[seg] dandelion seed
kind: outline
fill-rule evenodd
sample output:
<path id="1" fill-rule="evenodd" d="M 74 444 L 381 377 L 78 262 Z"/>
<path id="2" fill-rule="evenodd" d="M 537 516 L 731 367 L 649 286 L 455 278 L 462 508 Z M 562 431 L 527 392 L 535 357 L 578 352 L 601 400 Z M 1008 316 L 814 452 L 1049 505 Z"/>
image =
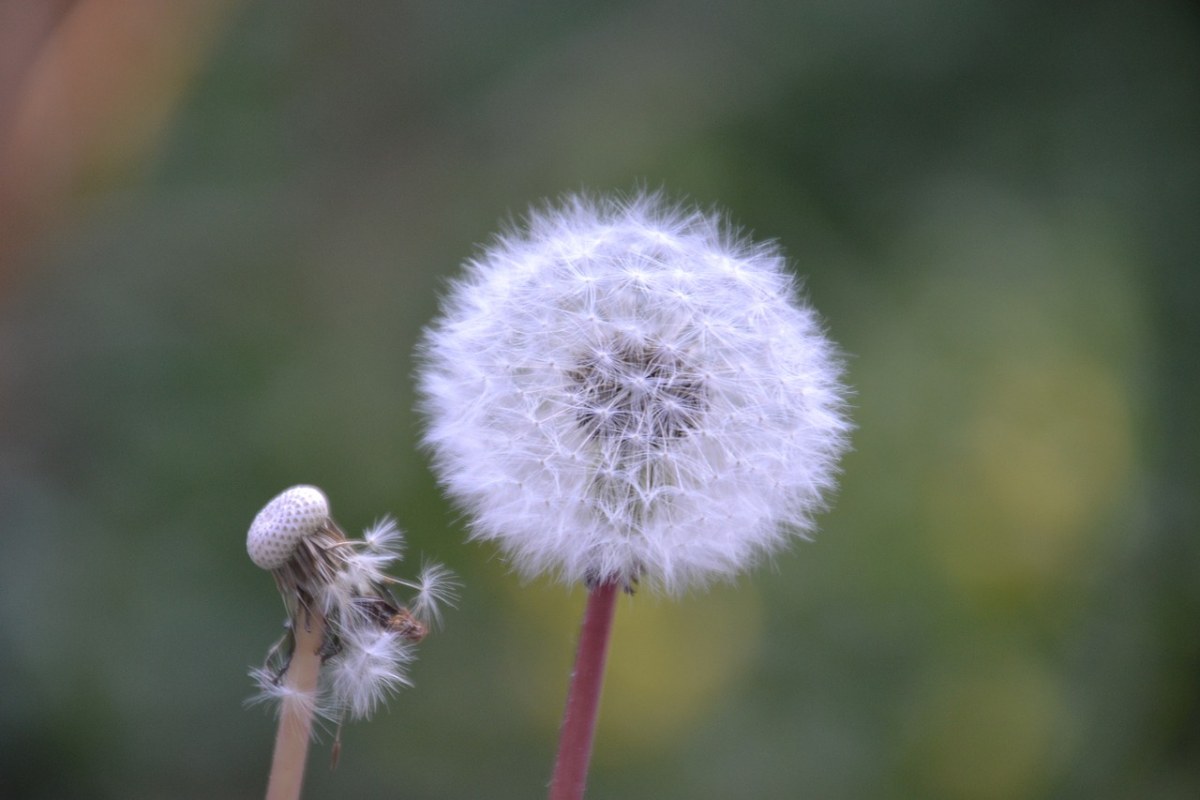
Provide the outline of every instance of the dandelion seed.
<path id="1" fill-rule="evenodd" d="M 375 553 L 388 555 L 393 559 L 398 559 L 402 557 L 404 552 L 404 540 L 403 535 L 395 521 L 389 517 L 385 517 L 363 532 L 363 540 L 367 549 Z"/>
<path id="2" fill-rule="evenodd" d="M 424 565 L 418 579 L 411 587 L 414 591 L 411 609 L 416 618 L 430 624 L 434 627 L 441 627 L 442 606 L 454 607 L 458 584 L 454 574 L 440 564 L 429 563 Z"/>
<path id="3" fill-rule="evenodd" d="M 346 709 L 352 718 L 369 718 L 387 698 L 401 687 L 410 685 L 405 669 L 414 656 L 411 645 L 401 636 L 389 630 L 362 626 L 348 632 L 343 643 L 344 650 L 331 667 L 331 686 L 338 706 Z"/>

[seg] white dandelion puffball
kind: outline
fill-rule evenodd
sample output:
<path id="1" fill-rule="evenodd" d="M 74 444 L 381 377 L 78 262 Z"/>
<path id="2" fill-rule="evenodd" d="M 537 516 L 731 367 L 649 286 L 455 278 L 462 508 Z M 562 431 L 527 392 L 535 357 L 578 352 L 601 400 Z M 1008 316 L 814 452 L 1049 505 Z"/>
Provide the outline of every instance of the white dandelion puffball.
<path id="1" fill-rule="evenodd" d="M 271 500 L 256 516 L 250 527 L 247 537 L 247 551 L 252 561 L 260 568 L 269 570 L 281 568 L 291 557 L 300 541 L 316 532 L 325 524 L 329 517 L 329 504 L 324 494 L 317 487 L 301 485 L 287 489 Z"/>
<path id="2" fill-rule="evenodd" d="M 666 205 L 657 194 L 625 200 L 569 197 L 559 206 L 533 211 L 524 228 L 501 235 L 465 268 L 444 302 L 443 314 L 424 335 L 420 373 L 421 406 L 428 423 L 425 439 L 442 482 L 472 516 L 472 538 L 496 541 L 518 571 L 528 576 L 548 571 L 566 581 L 647 581 L 669 592 L 736 574 L 798 533 L 808 532 L 835 480 L 836 464 L 846 445 L 840 365 L 814 311 L 799 302 L 795 283 L 776 247 L 738 240 L 716 215 Z"/>

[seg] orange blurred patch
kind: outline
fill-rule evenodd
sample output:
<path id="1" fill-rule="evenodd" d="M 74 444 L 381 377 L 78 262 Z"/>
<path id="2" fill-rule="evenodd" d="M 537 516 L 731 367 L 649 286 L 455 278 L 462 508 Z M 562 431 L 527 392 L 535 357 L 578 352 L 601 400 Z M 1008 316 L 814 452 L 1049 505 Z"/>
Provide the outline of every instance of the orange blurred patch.
<path id="1" fill-rule="evenodd" d="M 65 210 L 74 194 L 89 182 L 110 180 L 135 166 L 159 139 L 186 86 L 212 43 L 220 20 L 233 3 L 197 0 L 163 3 L 152 0 L 87 0 L 75 3 L 10 3 L 0 10 L 1 43 L 7 55 L 0 63 L 0 79 L 7 88 L 0 105 L 0 281 L 9 277 L 13 255 L 49 222 Z"/>

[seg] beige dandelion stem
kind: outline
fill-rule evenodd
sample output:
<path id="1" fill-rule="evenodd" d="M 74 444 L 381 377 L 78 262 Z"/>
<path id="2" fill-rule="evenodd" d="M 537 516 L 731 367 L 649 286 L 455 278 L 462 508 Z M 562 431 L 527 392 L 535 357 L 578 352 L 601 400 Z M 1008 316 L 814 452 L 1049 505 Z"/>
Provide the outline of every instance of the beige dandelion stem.
<path id="1" fill-rule="evenodd" d="M 321 661 L 320 649 L 324 638 L 325 621 L 318 613 L 311 613 L 306 616 L 307 625 L 296 625 L 294 651 L 284 679 L 288 691 L 282 705 L 268 786 L 266 796 L 267 800 L 298 800 L 301 794 L 308 748 L 313 721 L 314 705 L 311 701 L 316 692 Z"/>

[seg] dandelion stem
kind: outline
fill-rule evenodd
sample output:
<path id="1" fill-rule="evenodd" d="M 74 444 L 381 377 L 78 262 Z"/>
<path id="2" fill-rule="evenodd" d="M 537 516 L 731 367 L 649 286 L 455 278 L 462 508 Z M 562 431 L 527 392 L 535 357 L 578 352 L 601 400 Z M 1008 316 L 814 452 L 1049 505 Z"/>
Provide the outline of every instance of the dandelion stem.
<path id="1" fill-rule="evenodd" d="M 303 781 L 308 747 L 313 721 L 314 705 L 311 700 L 316 694 L 321 658 L 319 653 L 324 637 L 325 621 L 318 613 L 301 613 L 294 627 L 295 646 L 284 680 L 289 691 L 282 704 L 270 776 L 266 796 L 267 800 L 299 800 Z"/>
<path id="2" fill-rule="evenodd" d="M 584 794 L 598 712 L 611 629 L 615 613 L 618 583 L 611 581 L 596 585 L 589 593 L 583 620 L 574 671 L 572 675 L 560 736 L 559 748 L 549 794 L 550 800 L 580 800 Z"/>

